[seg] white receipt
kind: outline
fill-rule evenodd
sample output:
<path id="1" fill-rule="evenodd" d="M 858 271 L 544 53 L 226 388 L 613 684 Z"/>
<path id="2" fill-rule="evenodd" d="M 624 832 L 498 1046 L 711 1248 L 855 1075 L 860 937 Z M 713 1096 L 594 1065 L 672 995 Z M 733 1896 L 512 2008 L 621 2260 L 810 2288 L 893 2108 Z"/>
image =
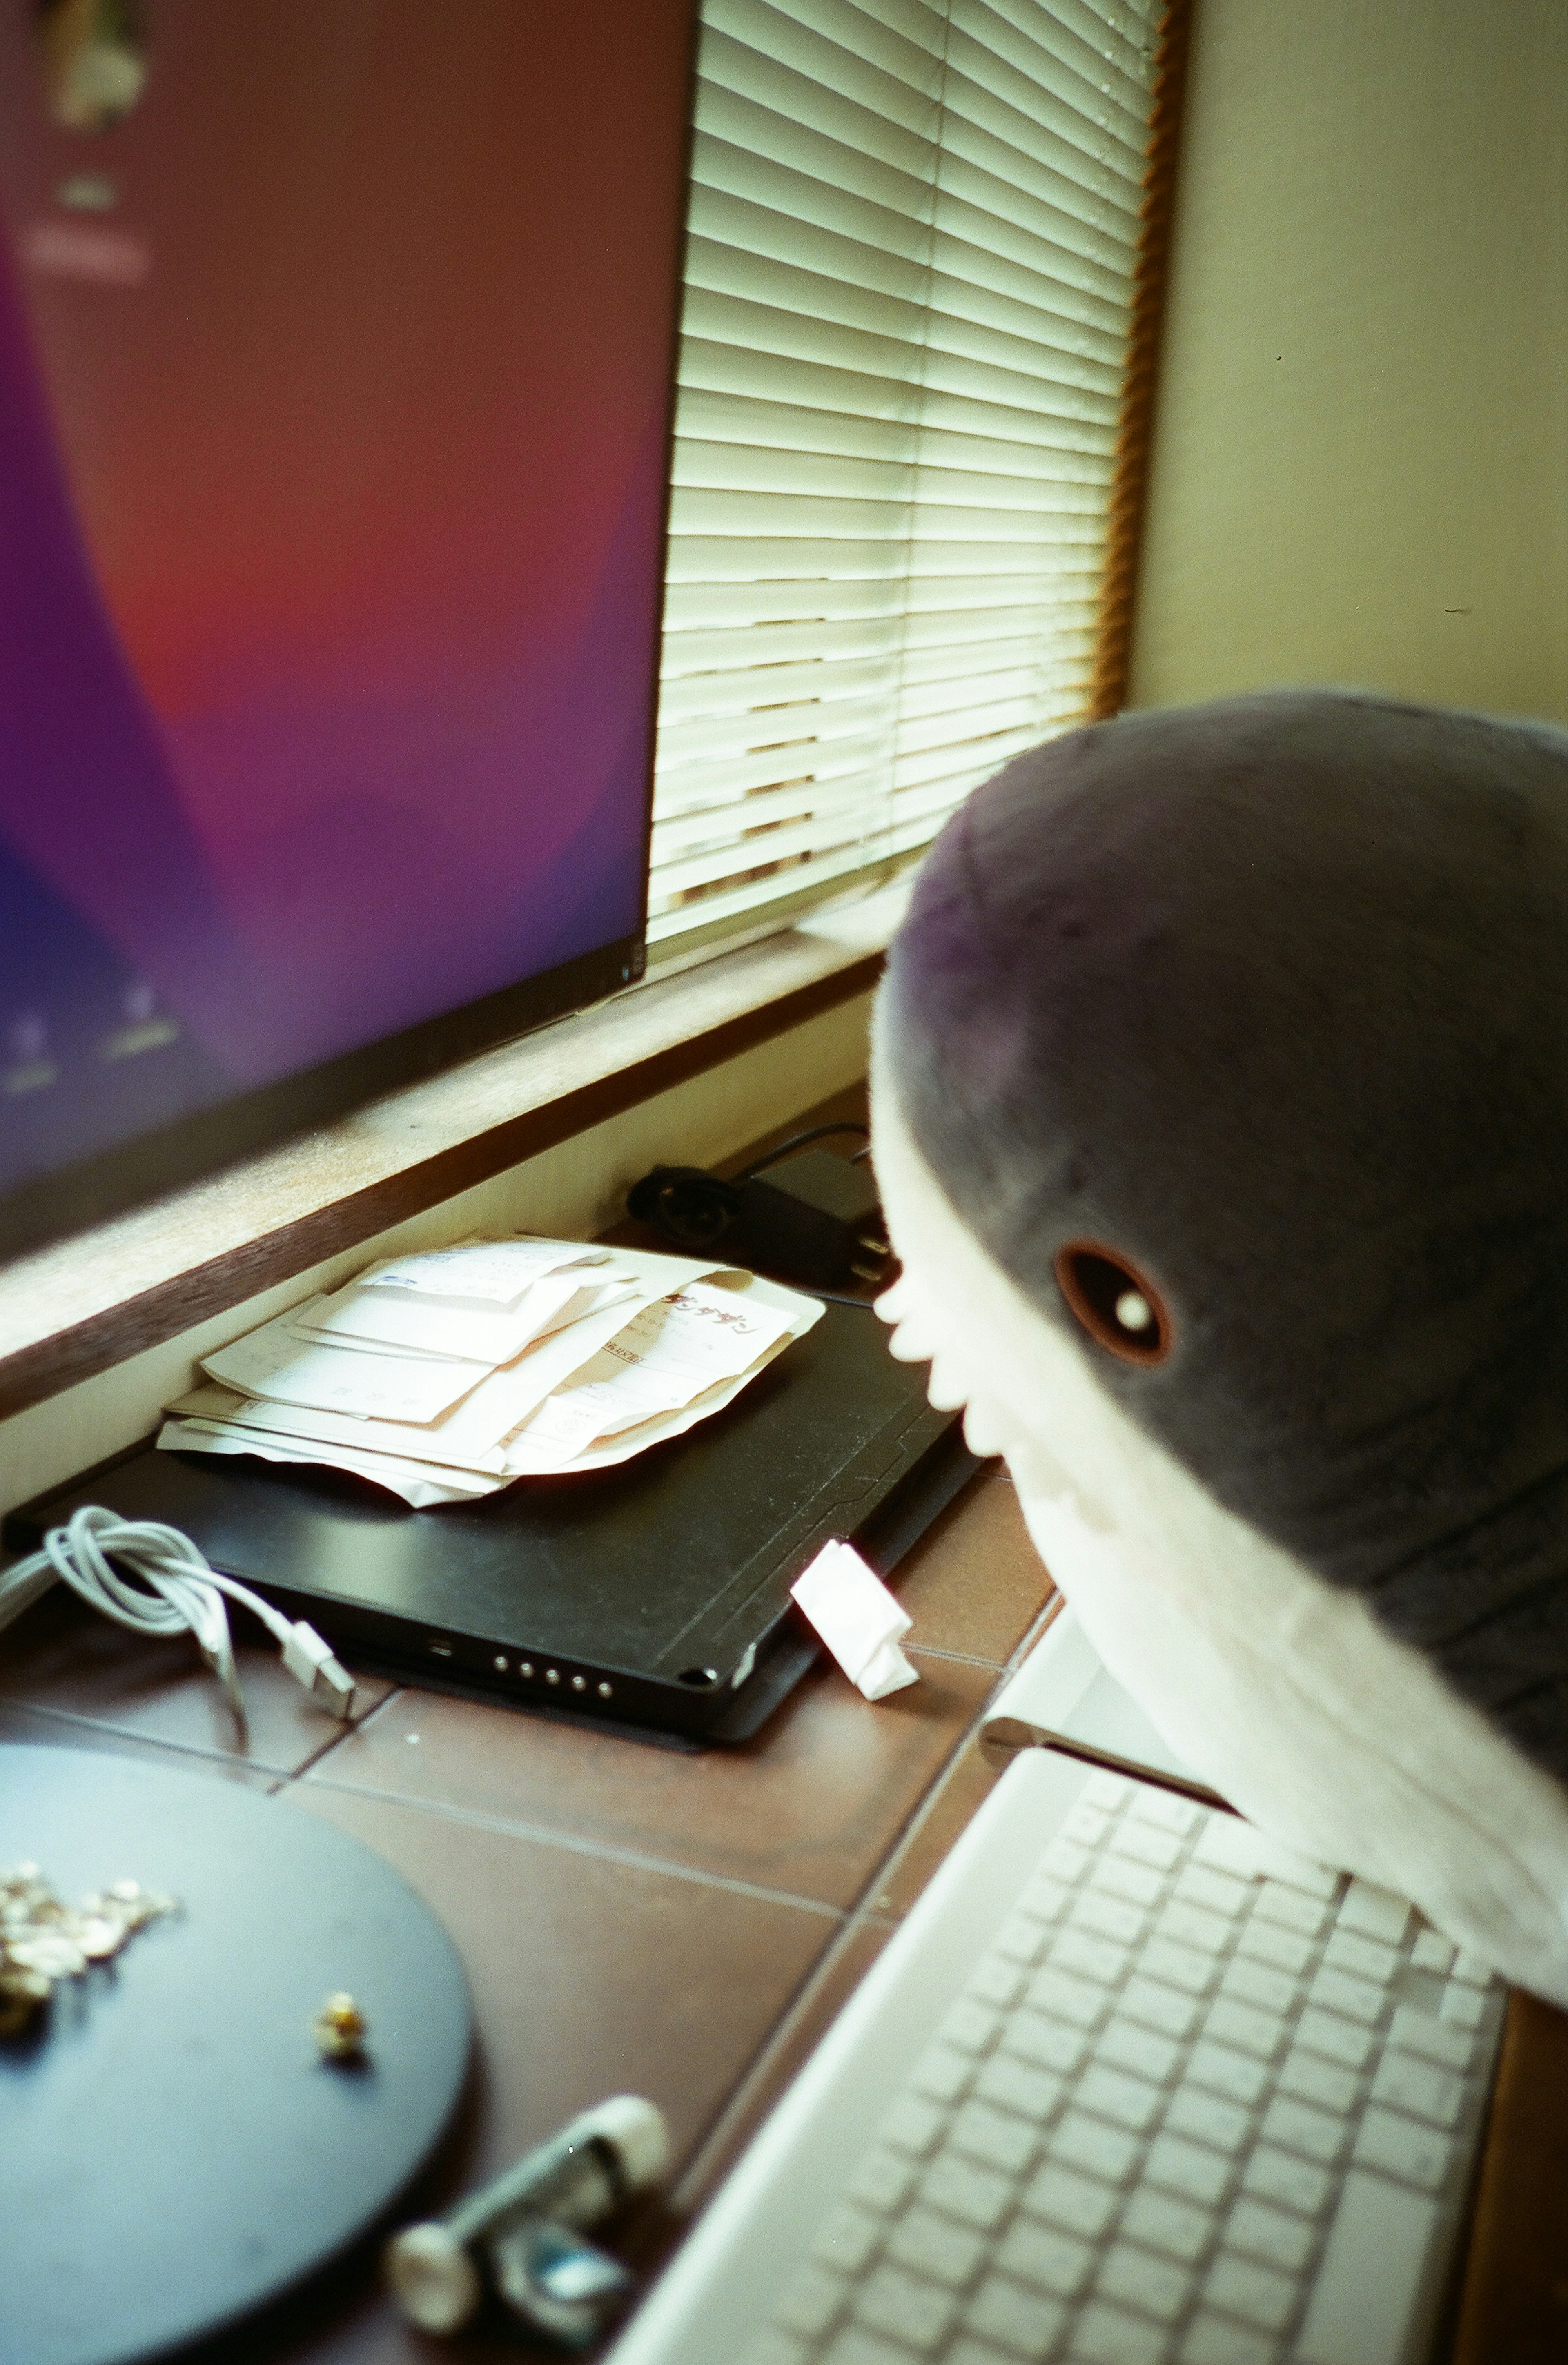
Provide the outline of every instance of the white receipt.
<path id="1" fill-rule="evenodd" d="M 599 1306 L 631 1298 L 637 1292 L 634 1282 L 610 1266 L 597 1273 L 573 1268 L 548 1274 L 530 1285 L 514 1308 L 454 1303 L 420 1292 L 398 1290 L 359 1282 L 294 1314 L 293 1326 L 297 1335 L 344 1347 L 369 1346 L 406 1354 L 424 1352 L 483 1362 L 493 1368 L 511 1362 L 532 1341 L 587 1315 Z"/>
<path id="2" fill-rule="evenodd" d="M 877 1700 L 918 1680 L 918 1673 L 899 1645 L 898 1638 L 909 1629 L 912 1620 L 858 1552 L 846 1542 L 836 1539 L 826 1543 L 790 1589 L 794 1599 L 842 1668 L 868 1699 Z"/>
<path id="3" fill-rule="evenodd" d="M 694 1283 L 639 1311 L 576 1375 L 570 1385 L 543 1402 L 523 1432 L 528 1443 L 542 1442 L 572 1456 L 591 1444 L 682 1407 L 750 1368 L 797 1327 L 792 1314 L 746 1293 Z"/>
<path id="4" fill-rule="evenodd" d="M 438 1299 L 505 1309 L 513 1308 L 534 1282 L 563 1268 L 608 1262 L 610 1251 L 594 1246 L 529 1238 L 497 1240 L 473 1240 L 386 1262 L 360 1276 L 358 1285 L 431 1296 Z"/>
<path id="5" fill-rule="evenodd" d="M 436 1420 L 473 1390 L 487 1373 L 482 1362 L 339 1349 L 301 1339 L 293 1330 L 294 1314 L 284 1314 L 202 1360 L 202 1368 L 214 1378 L 246 1395 L 357 1417 L 423 1425 Z M 319 1299 L 298 1311 L 315 1313 Z"/>

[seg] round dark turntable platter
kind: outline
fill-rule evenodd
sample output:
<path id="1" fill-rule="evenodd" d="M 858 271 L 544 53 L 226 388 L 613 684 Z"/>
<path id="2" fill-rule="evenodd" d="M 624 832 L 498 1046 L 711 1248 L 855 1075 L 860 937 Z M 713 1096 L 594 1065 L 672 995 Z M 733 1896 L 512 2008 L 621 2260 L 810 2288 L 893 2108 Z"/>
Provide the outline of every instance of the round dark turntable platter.
<path id="1" fill-rule="evenodd" d="M 300 1810 L 225 1780 L 185 1775 L 106 1754 L 0 1746 L 0 1866 L 31 1859 L 67 1904 L 127 1876 L 180 1900 L 180 1912 L 136 1933 L 114 1959 L 62 1984 L 38 2032 L 0 2044 L 0 2359 L 33 2365 L 131 2365 L 223 2328 L 294 2285 L 375 2224 L 434 2149 L 459 2100 L 471 2045 L 471 2012 L 462 1967 L 447 1933 L 401 1877 L 365 1846 Z M 369 2022 L 363 2063 L 331 2066 L 319 2058 L 311 2024 L 330 1993 L 351 1993 Z"/>

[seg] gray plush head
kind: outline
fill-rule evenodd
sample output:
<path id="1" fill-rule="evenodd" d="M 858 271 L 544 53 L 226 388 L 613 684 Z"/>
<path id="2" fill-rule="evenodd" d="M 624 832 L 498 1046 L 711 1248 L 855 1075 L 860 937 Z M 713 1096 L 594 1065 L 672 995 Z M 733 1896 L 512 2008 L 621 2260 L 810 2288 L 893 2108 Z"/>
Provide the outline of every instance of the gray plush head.
<path id="1" fill-rule="evenodd" d="M 1047 1320 L 1072 1337 L 1101 1385 L 1221 1504 L 1336 1587 L 1351 1589 L 1542 1766 L 1568 1777 L 1568 734 L 1357 696 L 1286 692 L 1128 717 L 1063 737 L 1018 759 L 970 800 L 935 847 L 891 953 L 880 1018 L 883 1065 L 906 1129 L 964 1223 Z"/>

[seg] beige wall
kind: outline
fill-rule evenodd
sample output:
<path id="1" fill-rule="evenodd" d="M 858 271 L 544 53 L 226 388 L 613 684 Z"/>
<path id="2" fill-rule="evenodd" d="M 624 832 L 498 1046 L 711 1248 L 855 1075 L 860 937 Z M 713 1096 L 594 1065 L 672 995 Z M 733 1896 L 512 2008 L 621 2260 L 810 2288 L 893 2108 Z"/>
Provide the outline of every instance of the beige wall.
<path id="1" fill-rule="evenodd" d="M 1277 682 L 1357 683 L 1421 699 L 1568 719 L 1568 0 L 1196 0 L 1193 55 L 1132 686 L 1133 703 L 1177 702 Z"/>

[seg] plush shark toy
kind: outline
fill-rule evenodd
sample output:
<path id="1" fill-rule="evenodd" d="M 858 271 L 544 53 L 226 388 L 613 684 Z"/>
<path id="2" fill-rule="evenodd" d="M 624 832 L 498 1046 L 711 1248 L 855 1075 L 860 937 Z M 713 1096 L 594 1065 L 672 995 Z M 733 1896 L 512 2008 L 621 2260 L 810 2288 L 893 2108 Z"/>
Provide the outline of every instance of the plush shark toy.
<path id="1" fill-rule="evenodd" d="M 1437 1924 L 1528 1988 L 1568 2003 L 1568 733 L 1351 695 L 1281 693 L 1117 718 L 1023 756 L 969 800 L 927 858 L 879 1002 L 873 1064 L 874 1156 L 902 1277 L 884 1303 L 900 1354 L 933 1360 L 933 1400 L 967 1406 L 970 1444 L 1008 1457 L 1033 1538 L 1106 1664 L 1201 1777 L 1278 1837 L 1414 1898 Z"/>

